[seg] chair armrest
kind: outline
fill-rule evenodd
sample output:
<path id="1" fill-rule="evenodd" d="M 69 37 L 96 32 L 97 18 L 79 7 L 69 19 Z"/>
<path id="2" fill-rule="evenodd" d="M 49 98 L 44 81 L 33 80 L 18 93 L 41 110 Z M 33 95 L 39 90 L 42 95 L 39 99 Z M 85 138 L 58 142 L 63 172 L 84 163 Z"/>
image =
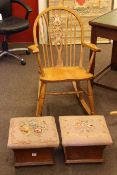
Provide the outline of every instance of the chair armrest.
<path id="1" fill-rule="evenodd" d="M 29 15 L 32 11 L 32 9 L 27 5 L 23 2 L 19 0 L 13 0 L 10 2 L 20 4 L 21 6 L 25 8 L 26 12 L 25 19 L 28 19 Z"/>
<path id="2" fill-rule="evenodd" d="M 93 51 L 96 52 L 100 52 L 102 50 L 95 45 L 96 44 L 88 43 L 83 43 L 83 46 L 85 46 L 89 48 Z"/>
<path id="3" fill-rule="evenodd" d="M 109 115 L 117 115 L 117 111 L 113 111 L 109 113 L 111 114 Z"/>
<path id="4" fill-rule="evenodd" d="M 28 47 L 29 51 L 31 51 L 33 54 L 38 53 L 39 53 L 39 50 L 38 45 L 34 44 L 35 45 L 32 45 Z"/>

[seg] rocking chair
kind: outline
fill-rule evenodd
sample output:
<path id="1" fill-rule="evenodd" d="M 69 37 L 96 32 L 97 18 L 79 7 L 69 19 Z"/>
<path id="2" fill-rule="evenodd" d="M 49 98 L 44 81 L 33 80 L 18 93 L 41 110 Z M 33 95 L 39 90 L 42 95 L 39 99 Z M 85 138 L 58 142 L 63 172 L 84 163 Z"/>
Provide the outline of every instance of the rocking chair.
<path id="1" fill-rule="evenodd" d="M 37 55 L 38 59 L 40 79 L 39 77 L 39 83 L 38 98 L 36 116 L 42 115 L 43 103 L 44 105 L 44 99 L 46 94 L 58 95 L 60 94 L 64 95 L 69 94 L 76 94 L 83 108 L 87 114 L 91 115 L 95 114 L 94 106 L 93 91 L 91 81 L 93 79 L 93 75 L 94 74 L 90 73 L 92 67 L 93 59 L 96 53 L 100 51 L 100 50 L 97 46 L 93 44 L 89 44 L 84 42 L 84 35 L 83 26 L 80 18 L 77 12 L 68 8 L 67 8 L 62 5 L 59 5 L 55 7 L 50 7 L 46 9 L 38 15 L 34 23 L 33 33 L 34 37 L 34 45 L 28 47 L 33 53 Z M 46 87 L 47 83 L 54 83 L 56 82 L 71 82 L 73 86 L 74 91 L 60 92 L 54 92 L 46 93 Z M 92 50 L 92 54 L 89 63 L 87 70 L 83 66 L 84 47 L 86 47 Z M 84 92 L 82 88 L 80 82 L 83 81 L 87 81 L 87 93 L 89 104 L 89 106 L 84 98 Z M 80 43 L 80 52 L 78 56 L 77 44 Z M 37 32 L 39 31 L 39 38 L 40 42 L 38 42 Z"/>

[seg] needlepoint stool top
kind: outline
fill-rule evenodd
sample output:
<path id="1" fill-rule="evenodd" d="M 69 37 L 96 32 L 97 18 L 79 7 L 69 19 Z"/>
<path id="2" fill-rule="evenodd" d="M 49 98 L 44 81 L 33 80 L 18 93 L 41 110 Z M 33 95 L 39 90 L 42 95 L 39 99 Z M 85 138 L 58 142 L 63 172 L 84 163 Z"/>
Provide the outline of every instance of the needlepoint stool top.
<path id="1" fill-rule="evenodd" d="M 50 116 L 45 116 L 47 117 L 26 117 L 12 118 L 10 121 L 10 125 L 8 143 L 8 147 L 14 149 L 33 148 L 52 147 L 58 147 L 59 143 L 59 139 L 57 131 L 54 117 Z"/>
<path id="2" fill-rule="evenodd" d="M 62 143 L 64 146 L 82 146 L 99 145 L 107 145 L 112 144 L 112 140 L 108 129 L 106 123 L 104 116 L 94 115 L 90 116 L 60 116 L 59 119 L 60 127 L 61 131 Z"/>

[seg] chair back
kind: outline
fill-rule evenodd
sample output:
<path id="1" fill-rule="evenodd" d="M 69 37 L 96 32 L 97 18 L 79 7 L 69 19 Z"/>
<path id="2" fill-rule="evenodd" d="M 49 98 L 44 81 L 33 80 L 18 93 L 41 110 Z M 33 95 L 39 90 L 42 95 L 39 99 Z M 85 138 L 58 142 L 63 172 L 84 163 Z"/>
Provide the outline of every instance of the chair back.
<path id="1" fill-rule="evenodd" d="M 11 0 L 1 0 L 0 5 L 0 13 L 1 13 L 3 18 L 4 18 L 8 17 L 12 15 L 12 9 Z"/>
<path id="2" fill-rule="evenodd" d="M 82 67 L 83 52 L 83 48 L 82 44 L 78 55 L 78 49 L 77 51 L 76 46 L 77 42 L 81 44 L 83 43 L 84 39 L 84 35 L 82 23 L 79 16 L 75 11 L 65 7 L 61 5 L 54 7 L 50 7 L 46 9 L 41 13 L 38 15 L 34 23 L 33 34 L 34 38 L 34 42 L 35 44 L 39 44 L 40 55 L 41 65 L 43 65 L 43 67 L 68 66 L 75 66 L 77 65 Z M 39 42 L 37 36 L 38 30 L 39 32 Z"/>

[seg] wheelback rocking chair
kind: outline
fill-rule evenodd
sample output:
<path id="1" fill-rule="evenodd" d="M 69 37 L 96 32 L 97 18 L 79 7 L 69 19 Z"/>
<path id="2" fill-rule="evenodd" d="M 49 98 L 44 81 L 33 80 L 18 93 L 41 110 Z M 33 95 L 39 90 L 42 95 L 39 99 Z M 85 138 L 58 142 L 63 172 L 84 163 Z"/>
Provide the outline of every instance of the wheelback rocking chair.
<path id="1" fill-rule="evenodd" d="M 44 102 L 45 94 L 51 94 L 55 95 L 62 94 L 62 95 L 69 94 L 76 94 L 83 108 L 87 114 L 91 115 L 95 114 L 94 107 L 93 91 L 91 81 L 93 79 L 93 75 L 90 72 L 95 54 L 101 50 L 94 44 L 88 44 L 84 42 L 84 35 L 83 26 L 80 18 L 77 12 L 65 7 L 61 4 L 57 5 L 59 6 L 54 7 L 50 7 L 46 9 L 38 15 L 34 23 L 33 33 L 34 37 L 34 45 L 29 46 L 29 49 L 35 54 L 37 54 L 39 66 L 40 79 L 39 81 L 38 98 L 36 116 L 42 115 L 42 111 Z M 46 87 L 47 83 L 65 82 L 67 81 L 73 84 L 74 91 L 70 92 L 54 92 L 46 93 Z M 93 51 L 89 63 L 87 70 L 83 66 L 84 47 L 87 47 Z M 84 93 L 81 87 L 80 81 L 87 81 L 87 93 L 88 97 L 89 105 L 87 103 L 84 99 Z M 80 47 L 80 52 L 79 57 L 77 53 L 76 43 L 77 35 L 81 38 L 79 39 Z M 40 44 L 38 41 L 37 32 L 39 29 L 39 34 Z"/>

